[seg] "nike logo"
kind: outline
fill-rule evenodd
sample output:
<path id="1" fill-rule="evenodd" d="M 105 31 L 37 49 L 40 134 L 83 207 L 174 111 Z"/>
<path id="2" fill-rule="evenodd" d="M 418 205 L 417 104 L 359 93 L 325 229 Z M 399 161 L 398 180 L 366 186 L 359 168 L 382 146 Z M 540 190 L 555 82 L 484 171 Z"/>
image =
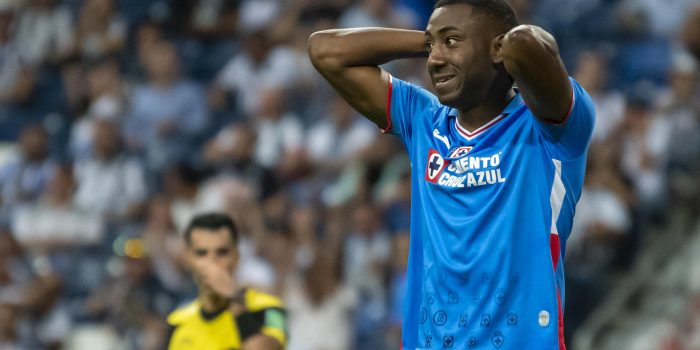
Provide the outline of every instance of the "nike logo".
<path id="1" fill-rule="evenodd" d="M 449 150 L 451 148 L 450 143 L 447 137 L 443 135 L 442 136 L 438 130 L 439 129 L 434 129 L 433 132 L 433 136 L 444 143 Z"/>

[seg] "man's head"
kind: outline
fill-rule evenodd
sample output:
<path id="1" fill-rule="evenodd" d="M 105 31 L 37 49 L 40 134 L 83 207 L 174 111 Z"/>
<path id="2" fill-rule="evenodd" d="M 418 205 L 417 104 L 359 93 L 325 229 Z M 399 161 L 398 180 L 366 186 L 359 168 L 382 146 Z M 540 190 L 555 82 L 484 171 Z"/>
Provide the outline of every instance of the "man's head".
<path id="1" fill-rule="evenodd" d="M 34 162 L 39 162 L 44 160 L 48 154 L 49 140 L 45 129 L 41 126 L 37 125 L 33 125 L 22 130 L 19 137 L 19 144 L 23 156 L 27 161 Z"/>
<path id="2" fill-rule="evenodd" d="M 238 231 L 233 221 L 228 215 L 221 213 L 209 213 L 199 215 L 193 218 L 184 233 L 187 253 L 187 260 L 195 276 L 195 280 L 200 287 L 202 286 L 201 277 L 198 272 L 203 270 L 206 265 L 213 264 L 231 274 L 233 274 L 238 262 L 238 253 L 237 249 L 238 239 Z"/>
<path id="3" fill-rule="evenodd" d="M 509 87 L 510 79 L 502 64 L 494 55 L 498 37 L 518 25 L 517 16 L 505 0 L 437 0 L 426 30 L 426 44 L 429 51 L 428 68 L 433 85 L 441 103 L 462 110 L 469 109 L 479 104 L 489 93 L 493 93 L 504 87 Z"/>
<path id="4" fill-rule="evenodd" d="M 578 54 L 576 68 L 574 75 L 579 83 L 591 94 L 597 93 L 604 89 L 607 83 L 609 66 L 605 56 L 599 51 L 584 51 Z"/>
<path id="5" fill-rule="evenodd" d="M 96 158 L 103 160 L 109 160 L 122 152 L 122 138 L 119 123 L 115 120 L 102 117 L 95 118 L 93 129 L 93 153 Z"/>
<path id="6" fill-rule="evenodd" d="M 146 68 L 149 78 L 152 82 L 161 83 L 165 82 L 170 83 L 176 79 L 180 73 L 180 61 L 176 49 L 172 43 L 165 41 L 161 41 L 154 44 L 150 47 L 146 57 Z"/>

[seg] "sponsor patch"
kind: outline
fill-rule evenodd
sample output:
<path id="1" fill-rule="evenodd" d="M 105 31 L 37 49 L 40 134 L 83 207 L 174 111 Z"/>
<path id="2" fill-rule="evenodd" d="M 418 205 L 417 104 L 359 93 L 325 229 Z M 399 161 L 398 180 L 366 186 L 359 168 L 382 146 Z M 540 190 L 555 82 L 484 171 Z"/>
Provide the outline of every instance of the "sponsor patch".
<path id="1" fill-rule="evenodd" d="M 431 149 L 429 152 L 427 165 L 426 166 L 426 170 L 425 179 L 432 183 L 436 183 L 440 175 L 445 168 L 449 162 L 442 158 L 442 156 L 435 150 Z"/>
<path id="2" fill-rule="evenodd" d="M 461 146 L 456 148 L 451 151 L 448 158 L 460 158 L 467 155 L 471 149 L 474 147 L 470 146 Z"/>

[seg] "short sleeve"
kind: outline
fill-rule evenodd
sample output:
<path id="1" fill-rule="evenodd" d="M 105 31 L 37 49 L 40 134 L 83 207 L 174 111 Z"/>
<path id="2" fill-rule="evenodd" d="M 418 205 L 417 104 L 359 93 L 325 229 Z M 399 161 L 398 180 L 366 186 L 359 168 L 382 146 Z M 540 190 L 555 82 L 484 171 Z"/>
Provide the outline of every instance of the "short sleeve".
<path id="1" fill-rule="evenodd" d="M 387 102 L 387 114 L 388 126 L 382 131 L 393 134 L 401 138 L 407 146 L 411 143 L 411 137 L 414 121 L 414 116 L 422 115 L 425 111 L 436 107 L 438 103 L 437 98 L 432 94 L 426 90 L 408 82 L 390 76 L 389 90 Z"/>
<path id="2" fill-rule="evenodd" d="M 593 132 L 595 116 L 595 110 L 594 105 L 590 96 L 575 80 L 570 78 L 573 94 L 569 113 L 563 122 L 554 124 L 545 122 L 538 119 L 536 123 L 541 131 L 544 141 L 554 156 L 562 160 L 568 160 L 577 158 L 583 155 L 586 151 Z"/>
<path id="3" fill-rule="evenodd" d="M 285 346 L 287 342 L 287 336 L 288 332 L 287 325 L 287 318 L 285 313 L 282 309 L 276 308 L 271 308 L 264 311 L 264 323 L 260 333 L 275 339 L 283 346 Z"/>

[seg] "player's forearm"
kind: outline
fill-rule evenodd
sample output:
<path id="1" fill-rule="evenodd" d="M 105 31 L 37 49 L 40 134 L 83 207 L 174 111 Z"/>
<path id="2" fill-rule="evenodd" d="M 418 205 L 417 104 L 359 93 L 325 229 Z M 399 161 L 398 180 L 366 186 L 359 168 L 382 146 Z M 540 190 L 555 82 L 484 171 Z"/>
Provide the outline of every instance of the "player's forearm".
<path id="1" fill-rule="evenodd" d="M 242 350 L 278 350 L 283 348 L 277 339 L 272 337 L 261 334 L 256 334 L 247 340 L 243 345 Z"/>
<path id="2" fill-rule="evenodd" d="M 364 66 L 377 66 L 396 59 L 426 56 L 424 31 L 407 30 L 388 28 L 354 28 L 352 29 L 337 29 L 321 31 L 312 34 L 308 41 L 309 55 L 313 63 L 319 70 L 340 69 L 347 67 Z"/>
<path id="3" fill-rule="evenodd" d="M 501 56 L 506 69 L 521 90 L 525 101 L 537 117 L 557 122 L 565 118 L 571 101 L 571 90 L 567 72 L 559 55 L 558 47 L 553 37 L 543 29 L 535 26 L 521 25 L 508 32 L 501 41 Z"/>

